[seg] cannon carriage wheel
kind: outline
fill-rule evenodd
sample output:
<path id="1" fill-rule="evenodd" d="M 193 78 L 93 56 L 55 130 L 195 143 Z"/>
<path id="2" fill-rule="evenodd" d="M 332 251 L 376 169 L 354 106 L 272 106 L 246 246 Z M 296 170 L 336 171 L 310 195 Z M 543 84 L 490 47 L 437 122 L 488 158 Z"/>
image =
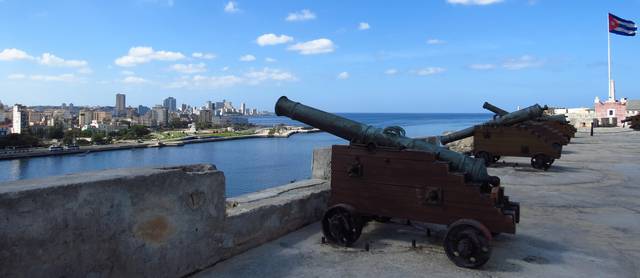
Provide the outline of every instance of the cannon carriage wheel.
<path id="1" fill-rule="evenodd" d="M 324 215 L 322 221 L 322 230 L 325 237 L 329 242 L 347 247 L 350 246 L 357 241 L 360 236 L 365 222 L 363 218 L 355 214 L 355 210 L 347 205 L 335 205 L 327 210 Z"/>
<path id="2" fill-rule="evenodd" d="M 544 170 L 548 170 L 555 160 L 555 159 L 552 158 L 544 154 L 537 154 L 531 158 L 531 164 L 533 168 Z"/>
<path id="3" fill-rule="evenodd" d="M 455 264 L 460 267 L 471 268 L 478 268 L 485 264 L 489 259 L 491 254 L 491 248 L 490 244 L 491 238 L 491 234 L 485 226 L 475 220 L 465 219 L 461 219 L 450 225 L 445 236 L 443 244 L 448 258 Z"/>

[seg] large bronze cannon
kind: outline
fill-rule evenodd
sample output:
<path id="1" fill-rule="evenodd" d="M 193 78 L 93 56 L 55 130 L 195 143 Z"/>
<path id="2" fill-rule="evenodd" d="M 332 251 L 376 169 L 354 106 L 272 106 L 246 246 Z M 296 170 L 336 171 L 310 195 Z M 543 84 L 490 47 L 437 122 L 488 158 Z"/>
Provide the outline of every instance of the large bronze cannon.
<path id="1" fill-rule="evenodd" d="M 286 96 L 280 97 L 275 106 L 276 115 L 281 116 L 286 116 L 327 132 L 353 143 L 371 146 L 396 147 L 420 150 L 432 153 L 441 159 L 450 163 L 453 170 L 458 170 L 466 173 L 473 181 L 480 182 L 490 182 L 495 183 L 494 177 L 490 177 L 487 172 L 484 162 L 419 139 L 414 139 L 404 136 L 404 130 L 398 127 L 392 127 L 383 129 L 364 124 L 333 114 L 322 111 L 290 100 Z M 507 117 L 504 121 L 509 121 Z"/>
<path id="2" fill-rule="evenodd" d="M 400 127 L 377 128 L 316 109 L 281 97 L 275 105 L 276 115 L 289 117 L 328 132 L 349 141 L 350 145 L 333 145 L 331 151 L 331 188 L 328 207 L 322 218 L 323 241 L 349 247 L 353 246 L 360 236 L 365 225 L 373 220 L 384 222 L 399 220 L 406 224 L 415 221 L 446 225 L 448 229 L 442 243 L 447 257 L 459 267 L 478 268 L 490 259 L 492 235 L 502 233 L 515 233 L 519 217 L 519 203 L 511 202 L 504 192 L 504 187 L 500 186 L 498 178 L 489 176 L 482 161 L 446 149 L 437 145 L 406 137 Z"/>

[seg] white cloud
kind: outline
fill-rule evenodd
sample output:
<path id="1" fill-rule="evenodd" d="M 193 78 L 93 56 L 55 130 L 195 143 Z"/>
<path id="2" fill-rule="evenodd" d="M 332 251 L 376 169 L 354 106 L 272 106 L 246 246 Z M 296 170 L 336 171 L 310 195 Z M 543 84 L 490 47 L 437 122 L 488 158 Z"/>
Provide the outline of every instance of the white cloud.
<path id="1" fill-rule="evenodd" d="M 35 81 L 45 81 L 50 82 L 48 81 L 59 82 L 70 82 L 77 81 L 76 75 L 72 74 L 61 74 L 59 75 L 31 75 L 30 74 L 29 79 Z"/>
<path id="2" fill-rule="evenodd" d="M 115 60 L 115 64 L 122 67 L 132 67 L 141 64 L 156 60 L 159 61 L 174 61 L 179 60 L 185 58 L 183 54 L 179 52 L 163 51 L 156 51 L 151 47 L 138 46 L 140 47 L 131 47 L 127 55 L 120 57 Z"/>
<path id="3" fill-rule="evenodd" d="M 240 10 L 238 7 L 238 6 L 237 2 L 233 1 L 230 1 L 225 5 L 224 10 L 227 13 L 236 13 L 240 11 Z"/>
<path id="4" fill-rule="evenodd" d="M 256 85 L 265 81 L 271 80 L 276 81 L 293 81 L 297 80 L 295 76 L 291 73 L 286 71 L 279 70 L 279 69 L 264 68 L 260 71 L 252 70 L 244 74 L 244 76 L 247 83 L 252 85 Z"/>
<path id="5" fill-rule="evenodd" d="M 132 84 L 139 84 L 148 83 L 149 81 L 143 78 L 136 76 L 126 76 L 122 81 L 123 83 Z"/>
<path id="6" fill-rule="evenodd" d="M 261 70 L 251 70 L 240 76 L 236 75 L 207 76 L 203 75 L 197 75 L 192 77 L 184 76 L 168 85 L 169 88 L 203 89 L 213 89 L 230 87 L 238 85 L 257 85 L 271 81 L 279 83 L 282 82 L 289 82 L 298 80 L 293 74 L 289 72 L 277 69 L 265 68 Z"/>
<path id="7" fill-rule="evenodd" d="M 385 74 L 390 75 L 394 75 L 398 73 L 398 70 L 394 68 L 392 68 L 387 70 L 386 69 Z"/>
<path id="8" fill-rule="evenodd" d="M 277 62 L 277 60 L 273 58 L 269 57 L 266 57 L 265 60 L 265 62 L 274 63 L 272 62 Z"/>
<path id="9" fill-rule="evenodd" d="M 81 68 L 77 70 L 77 73 L 84 74 L 89 74 L 93 73 L 93 70 L 91 68 L 87 67 L 83 68 Z"/>
<path id="10" fill-rule="evenodd" d="M 127 76 L 131 75 L 135 75 L 136 74 L 132 71 L 129 71 L 126 70 L 119 72 L 123 75 L 127 75 Z"/>
<path id="11" fill-rule="evenodd" d="M 182 73 L 186 74 L 190 74 L 204 72 L 207 70 L 206 65 L 203 63 L 199 63 L 197 64 L 175 64 L 170 68 L 173 70 Z"/>
<path id="12" fill-rule="evenodd" d="M 426 68 L 420 69 L 415 71 L 415 74 L 422 76 L 425 76 L 437 74 L 441 73 L 445 71 L 445 69 L 440 67 L 428 67 Z"/>
<path id="13" fill-rule="evenodd" d="M 25 79 L 26 77 L 26 75 L 24 74 L 10 74 L 6 77 L 9 79 L 16 80 L 21 79 Z"/>
<path id="14" fill-rule="evenodd" d="M 444 44 L 446 42 L 443 40 L 433 38 L 427 40 L 427 44 L 432 45 Z"/>
<path id="15" fill-rule="evenodd" d="M 24 74 L 11 74 L 7 76 L 8 79 L 17 80 L 28 79 L 33 81 L 62 82 L 69 82 L 78 81 L 77 77 L 73 74 L 48 75 L 28 75 L 28 76 Z"/>
<path id="16" fill-rule="evenodd" d="M 342 79 L 340 80 L 348 79 L 350 76 L 348 72 L 342 72 L 337 75 L 337 79 Z"/>
<path id="17" fill-rule="evenodd" d="M 370 29 L 370 25 L 366 22 L 360 22 L 358 26 L 358 30 L 366 30 Z"/>
<path id="18" fill-rule="evenodd" d="M 49 53 L 44 53 L 39 57 L 34 57 L 25 52 L 25 51 L 14 48 L 9 49 L 4 49 L 0 54 L 0 61 L 25 60 L 29 60 L 36 61 L 41 65 L 53 67 L 63 67 L 80 68 L 78 72 L 84 74 L 88 74 L 93 72 L 88 66 L 88 62 L 84 60 L 66 60 L 53 54 Z"/>
<path id="19" fill-rule="evenodd" d="M 244 55 L 239 58 L 239 61 L 248 62 L 250 62 L 256 60 L 256 57 L 254 55 L 248 54 L 246 55 Z"/>
<path id="20" fill-rule="evenodd" d="M 475 70 L 491 70 L 496 68 L 496 65 L 494 64 L 473 64 L 469 65 L 469 68 Z"/>
<path id="21" fill-rule="evenodd" d="M 42 64 L 42 65 L 58 67 L 86 67 L 88 64 L 88 62 L 83 60 L 66 60 L 62 58 L 56 56 L 50 53 L 43 53 L 41 57 L 39 58 L 38 59 L 38 63 Z"/>
<path id="22" fill-rule="evenodd" d="M 284 19 L 287 21 L 303 21 L 312 20 L 316 18 L 316 16 L 314 13 L 307 9 L 303 9 L 303 10 L 297 12 L 289 13 L 287 17 Z"/>
<path id="23" fill-rule="evenodd" d="M 0 53 L 0 61 L 25 60 L 31 60 L 35 58 L 29 55 L 25 52 L 25 51 L 14 48 L 9 48 L 11 49 L 5 49 L 1 52 Z"/>
<path id="24" fill-rule="evenodd" d="M 192 57 L 202 59 L 210 60 L 216 58 L 216 55 L 212 53 L 206 53 L 198 52 L 194 52 L 193 54 L 192 52 Z"/>
<path id="25" fill-rule="evenodd" d="M 489 5 L 499 3 L 504 1 L 502 0 L 447 0 L 447 3 L 451 4 L 470 5 Z"/>
<path id="26" fill-rule="evenodd" d="M 333 52 L 335 47 L 331 40 L 324 38 L 320 38 L 322 39 L 318 39 L 310 41 L 299 43 L 288 47 L 288 50 L 292 51 L 296 51 L 303 55 L 308 55 L 328 53 Z"/>
<path id="27" fill-rule="evenodd" d="M 509 70 L 517 70 L 529 68 L 539 67 L 543 65 L 545 61 L 539 60 L 529 55 L 523 55 L 523 56 L 515 58 L 508 59 L 507 61 L 503 63 L 503 67 Z"/>
<path id="28" fill-rule="evenodd" d="M 220 70 L 224 71 L 228 71 L 229 69 L 229 67 L 227 66 L 224 67 Z"/>
<path id="29" fill-rule="evenodd" d="M 273 45 L 282 44 L 292 41 L 293 41 L 293 37 L 288 36 L 283 34 L 278 36 L 278 35 L 271 33 L 267 34 L 264 34 L 260 36 L 256 39 L 256 43 L 261 46 Z"/>

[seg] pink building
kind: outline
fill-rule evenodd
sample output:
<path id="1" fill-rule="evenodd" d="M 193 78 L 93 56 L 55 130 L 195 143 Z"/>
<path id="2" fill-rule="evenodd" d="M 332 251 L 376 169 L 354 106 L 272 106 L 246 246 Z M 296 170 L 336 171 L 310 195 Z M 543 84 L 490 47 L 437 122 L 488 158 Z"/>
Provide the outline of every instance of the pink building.
<path id="1" fill-rule="evenodd" d="M 612 79 L 608 98 L 605 102 L 601 101 L 597 96 L 594 101 L 594 107 L 597 120 L 601 126 L 614 124 L 618 126 L 624 126 L 620 121 L 631 115 L 634 115 L 638 113 L 638 101 L 628 101 L 626 97 L 619 100 L 615 99 L 615 84 Z"/>

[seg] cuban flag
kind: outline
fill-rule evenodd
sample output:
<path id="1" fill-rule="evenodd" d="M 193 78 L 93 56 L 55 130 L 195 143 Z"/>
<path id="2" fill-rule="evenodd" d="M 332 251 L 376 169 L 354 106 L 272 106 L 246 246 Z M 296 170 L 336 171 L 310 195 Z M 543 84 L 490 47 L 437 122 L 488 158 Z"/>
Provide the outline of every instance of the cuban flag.
<path id="1" fill-rule="evenodd" d="M 637 28 L 635 23 L 632 21 L 623 19 L 614 15 L 609 12 L 609 32 L 620 35 L 629 36 L 635 36 Z"/>

